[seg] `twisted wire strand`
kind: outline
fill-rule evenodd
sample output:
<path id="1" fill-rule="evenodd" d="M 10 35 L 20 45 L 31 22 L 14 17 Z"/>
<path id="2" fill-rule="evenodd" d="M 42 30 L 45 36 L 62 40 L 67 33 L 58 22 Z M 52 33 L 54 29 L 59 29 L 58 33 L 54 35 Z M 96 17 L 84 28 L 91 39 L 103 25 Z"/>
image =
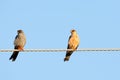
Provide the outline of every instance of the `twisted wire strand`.
<path id="1" fill-rule="evenodd" d="M 73 51 L 73 49 L 25 49 L 22 51 L 19 52 L 60 52 Z M 76 50 L 78 52 L 84 51 L 86 52 L 93 51 L 120 51 L 120 48 L 81 48 Z M 20 51 L 18 50 L 14 49 L 16 50 L 12 49 L 0 49 L 0 52 L 7 52 Z"/>

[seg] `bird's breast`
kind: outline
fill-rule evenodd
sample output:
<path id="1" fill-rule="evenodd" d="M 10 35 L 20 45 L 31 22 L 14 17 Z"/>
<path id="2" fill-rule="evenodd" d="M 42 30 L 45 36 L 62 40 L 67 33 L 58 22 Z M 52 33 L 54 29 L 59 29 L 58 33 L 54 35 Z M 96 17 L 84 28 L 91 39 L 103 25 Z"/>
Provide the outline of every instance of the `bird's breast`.
<path id="1" fill-rule="evenodd" d="M 70 38 L 72 39 L 69 40 L 69 44 L 70 48 L 75 49 L 76 49 L 76 48 L 79 44 L 79 37 L 78 36 L 74 36 Z"/>
<path id="2" fill-rule="evenodd" d="M 24 46 L 26 43 L 26 39 L 24 35 L 19 35 L 18 38 L 15 39 L 14 44 L 16 46 L 20 46 L 24 47 Z"/>

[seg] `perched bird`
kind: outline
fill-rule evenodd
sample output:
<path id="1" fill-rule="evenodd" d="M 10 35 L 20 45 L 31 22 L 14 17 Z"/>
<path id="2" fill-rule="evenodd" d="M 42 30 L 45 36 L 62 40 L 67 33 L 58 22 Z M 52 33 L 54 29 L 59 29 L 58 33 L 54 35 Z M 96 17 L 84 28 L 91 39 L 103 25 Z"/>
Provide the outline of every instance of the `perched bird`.
<path id="1" fill-rule="evenodd" d="M 64 59 L 64 61 L 69 61 L 69 59 L 72 53 L 78 48 L 80 40 L 79 41 L 79 37 L 76 31 L 77 30 L 72 29 L 74 30 L 71 30 L 71 34 L 68 41 L 68 45 L 67 49 L 72 49 L 72 51 L 66 51 L 66 55 Z"/>
<path id="2" fill-rule="evenodd" d="M 18 55 L 19 51 L 25 50 L 23 49 L 26 43 L 26 38 L 23 31 L 22 30 L 18 30 L 17 33 L 18 33 L 15 38 L 14 43 L 14 49 L 20 50 L 18 51 L 14 51 L 10 58 L 8 59 L 14 61 L 15 61 Z"/>

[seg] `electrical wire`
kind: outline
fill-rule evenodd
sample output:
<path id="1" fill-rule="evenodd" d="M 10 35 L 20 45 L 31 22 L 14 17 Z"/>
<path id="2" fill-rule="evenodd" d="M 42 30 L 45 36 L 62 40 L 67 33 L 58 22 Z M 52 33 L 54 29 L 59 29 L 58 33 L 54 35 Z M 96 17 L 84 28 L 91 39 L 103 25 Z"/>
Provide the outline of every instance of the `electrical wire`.
<path id="1" fill-rule="evenodd" d="M 25 49 L 22 51 L 19 52 L 60 52 L 73 51 L 72 49 Z M 82 52 L 82 51 L 86 52 L 91 51 L 120 51 L 120 48 L 82 48 L 75 50 L 78 52 Z M 0 49 L 0 52 L 7 52 L 20 51 L 18 50 L 14 49 L 16 50 L 12 49 Z"/>

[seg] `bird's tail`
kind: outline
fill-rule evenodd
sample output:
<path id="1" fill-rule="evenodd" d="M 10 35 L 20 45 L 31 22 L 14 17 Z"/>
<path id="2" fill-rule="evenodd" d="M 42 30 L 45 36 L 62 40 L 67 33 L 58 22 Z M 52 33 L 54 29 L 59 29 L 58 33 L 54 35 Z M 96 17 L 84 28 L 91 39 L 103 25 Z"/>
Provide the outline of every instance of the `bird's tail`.
<path id="1" fill-rule="evenodd" d="M 8 59 L 14 61 L 15 61 L 18 55 L 19 51 L 14 51 L 10 58 Z"/>
<path id="2" fill-rule="evenodd" d="M 64 58 L 64 62 L 67 61 L 69 61 L 69 59 L 70 58 L 66 57 Z"/>
<path id="3" fill-rule="evenodd" d="M 73 51 L 67 51 L 66 53 L 66 57 L 64 58 L 64 62 L 67 61 L 69 61 L 71 54 L 72 56 Z"/>

